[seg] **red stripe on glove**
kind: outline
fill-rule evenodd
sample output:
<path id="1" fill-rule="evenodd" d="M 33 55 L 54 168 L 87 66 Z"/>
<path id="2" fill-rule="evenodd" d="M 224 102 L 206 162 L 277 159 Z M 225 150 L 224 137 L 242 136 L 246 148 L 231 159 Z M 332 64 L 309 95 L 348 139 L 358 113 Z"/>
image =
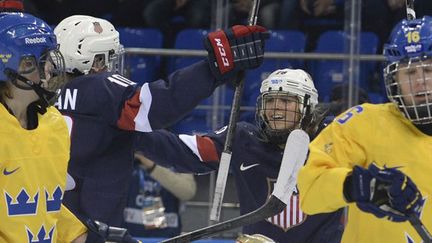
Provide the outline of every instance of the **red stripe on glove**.
<path id="1" fill-rule="evenodd" d="M 240 25 L 236 25 L 232 27 L 233 34 L 234 34 L 236 38 L 243 37 L 248 35 L 252 33 L 261 32 L 267 32 L 267 30 L 263 27 L 258 25 L 248 26 Z"/>

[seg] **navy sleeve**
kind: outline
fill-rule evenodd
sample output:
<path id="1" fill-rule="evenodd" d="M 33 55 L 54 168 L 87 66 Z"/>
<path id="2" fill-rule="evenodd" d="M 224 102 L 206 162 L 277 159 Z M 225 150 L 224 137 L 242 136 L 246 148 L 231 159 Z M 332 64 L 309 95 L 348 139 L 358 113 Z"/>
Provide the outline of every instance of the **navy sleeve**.
<path id="1" fill-rule="evenodd" d="M 223 126 L 223 127 L 215 131 L 208 133 L 202 136 L 208 137 L 213 141 L 218 154 L 221 154 L 223 151 L 224 146 L 227 134 L 227 126 Z"/>
<path id="2" fill-rule="evenodd" d="M 170 75 L 167 81 L 163 80 L 158 80 L 139 87 L 132 81 L 118 74 L 110 73 L 100 73 L 80 76 L 75 78 L 66 85 L 61 97 L 58 102 L 57 107 L 65 113 L 70 112 L 98 119 L 100 121 L 124 130 L 148 132 L 154 130 L 167 127 L 172 125 L 193 109 L 202 100 L 210 96 L 219 83 L 213 77 L 209 68 L 207 61 L 202 61 L 177 71 Z"/>
<path id="3" fill-rule="evenodd" d="M 148 158 L 156 163 L 165 167 L 173 167 L 177 172 L 198 173 L 207 173 L 217 168 L 218 161 L 205 162 L 201 161 L 199 157 L 176 135 L 164 130 L 158 130 L 148 133 L 137 133 L 135 144 L 135 149 L 143 153 Z"/>
<path id="4" fill-rule="evenodd" d="M 62 112 L 67 114 L 70 112 L 77 116 L 84 116 L 93 119 L 97 119 L 101 122 L 116 126 L 126 99 L 127 100 L 132 97 L 137 91 L 138 86 L 133 82 L 117 74 L 111 73 L 99 73 L 95 74 L 85 75 L 75 78 L 65 85 L 56 105 Z"/>
<path id="5" fill-rule="evenodd" d="M 219 83 L 214 78 L 212 75 L 207 61 L 201 61 L 183 69 L 178 70 L 170 75 L 167 81 L 162 80 L 158 80 L 150 83 L 149 86 L 152 101 L 149 113 L 149 121 L 152 128 L 154 130 L 167 127 L 178 121 L 185 115 L 191 111 L 194 107 L 198 105 L 200 101 L 210 96 Z"/>

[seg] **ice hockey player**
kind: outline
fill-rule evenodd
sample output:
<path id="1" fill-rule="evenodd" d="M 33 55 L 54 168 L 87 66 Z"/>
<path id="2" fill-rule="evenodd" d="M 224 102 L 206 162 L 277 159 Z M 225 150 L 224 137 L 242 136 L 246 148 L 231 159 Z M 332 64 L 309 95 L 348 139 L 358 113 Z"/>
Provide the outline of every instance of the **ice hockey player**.
<path id="1" fill-rule="evenodd" d="M 133 142 L 135 132 L 148 132 L 171 125 L 192 109 L 203 99 L 211 95 L 214 89 L 234 77 L 238 71 L 257 67 L 262 63 L 264 42 L 269 35 L 262 26 L 235 26 L 227 30 L 211 32 L 206 40 L 206 47 L 208 51 L 208 59 L 174 72 L 167 80 L 159 80 L 139 86 L 134 82 L 121 75 L 122 65 L 122 47 L 119 42 L 119 34 L 111 23 L 105 20 L 89 16 L 75 15 L 64 19 L 55 29 L 61 51 L 64 57 L 67 75 L 71 80 L 64 88 L 56 105 L 65 117 L 71 133 L 71 158 L 68 171 L 75 181 L 76 187 L 65 194 L 64 203 L 70 210 L 84 221 L 88 218 L 100 221 L 112 226 L 120 226 L 123 219 L 123 211 L 127 201 L 129 182 L 133 167 Z M 94 239 L 88 242 L 98 242 Z"/>
<path id="2" fill-rule="evenodd" d="M 244 214 L 255 210 L 264 204 L 272 192 L 279 170 L 286 141 L 290 132 L 294 129 L 303 127 L 312 133 L 316 126 L 315 121 L 320 120 L 315 109 L 318 102 L 318 93 L 309 74 L 302 70 L 296 69 L 281 69 L 273 72 L 262 82 L 256 106 L 256 118 L 257 124 L 238 122 L 232 148 L 231 171 L 235 179 L 237 192 L 240 203 L 240 213 Z M 137 146 L 148 158 L 161 165 L 175 167 L 179 172 L 206 173 L 217 170 L 227 133 L 226 126 L 219 130 L 205 135 L 188 135 L 184 134 L 176 135 L 166 131 L 157 131 L 146 134 L 140 134 L 137 139 Z M 342 226 L 340 222 L 342 211 L 311 216 L 301 212 L 298 190 L 296 188 L 291 199 L 285 210 L 279 214 L 254 224 L 243 227 L 243 234 L 262 234 L 278 242 L 339 242 L 342 232 Z"/>
<path id="3" fill-rule="evenodd" d="M 326 128 L 318 136 L 310 145 L 310 156 L 305 166 L 300 172 L 298 179 L 302 208 L 306 213 L 313 214 L 333 211 L 348 206 L 348 222 L 341 242 L 366 242 L 370 243 L 393 242 L 422 242 L 418 234 L 407 220 L 413 215 L 420 218 L 428 229 L 432 229 L 432 208 L 428 198 L 432 191 L 432 185 L 429 180 L 432 169 L 430 161 L 431 157 L 430 149 L 432 144 L 432 47 L 432 18 L 425 15 L 422 19 L 402 20 L 393 30 L 388 43 L 384 47 L 384 53 L 388 64 L 384 70 L 385 85 L 390 103 L 373 105 L 369 104 L 358 105 L 341 114 Z"/>

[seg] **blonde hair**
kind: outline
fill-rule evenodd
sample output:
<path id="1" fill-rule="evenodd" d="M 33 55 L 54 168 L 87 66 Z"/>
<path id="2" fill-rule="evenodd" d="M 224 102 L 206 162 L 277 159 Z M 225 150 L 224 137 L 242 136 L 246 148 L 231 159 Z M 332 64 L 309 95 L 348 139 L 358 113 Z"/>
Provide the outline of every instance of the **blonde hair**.
<path id="1" fill-rule="evenodd" d="M 5 98 L 7 98 L 11 99 L 12 97 L 10 90 L 10 89 L 7 84 L 6 82 L 0 82 L 0 102 L 1 104 L 5 104 Z"/>

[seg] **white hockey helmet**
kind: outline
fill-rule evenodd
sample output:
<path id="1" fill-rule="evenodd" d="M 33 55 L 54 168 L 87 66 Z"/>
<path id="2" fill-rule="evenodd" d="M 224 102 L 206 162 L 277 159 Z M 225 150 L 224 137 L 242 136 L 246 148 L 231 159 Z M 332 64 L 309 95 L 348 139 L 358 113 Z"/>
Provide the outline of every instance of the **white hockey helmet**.
<path id="1" fill-rule="evenodd" d="M 107 71 L 117 72 L 121 74 L 123 71 L 123 58 L 124 52 L 123 47 L 120 43 L 119 38 L 119 33 L 109 21 L 99 18 L 83 15 L 73 15 L 62 20 L 56 27 L 54 31 L 57 37 L 58 42 L 60 46 L 60 50 L 63 55 L 65 60 L 66 72 L 70 73 L 74 73 L 78 72 L 83 74 L 87 74 L 96 66 L 100 68 L 105 66 Z"/>
<path id="2" fill-rule="evenodd" d="M 313 109 L 318 103 L 318 93 L 315 87 L 311 77 L 308 73 L 300 69 L 291 69 L 288 68 L 284 69 L 280 69 L 273 72 L 262 82 L 260 89 L 261 94 L 273 91 L 282 91 L 297 95 L 303 100 L 300 100 L 302 105 L 304 102 L 305 93 L 309 95 L 310 103 Z"/>
<path id="3" fill-rule="evenodd" d="M 262 82 L 260 89 L 260 94 L 257 100 L 257 107 L 256 118 L 257 124 L 261 130 L 265 138 L 271 142 L 280 144 L 286 142 L 286 139 L 290 132 L 294 129 L 307 126 L 311 119 L 311 115 L 315 107 L 318 103 L 318 93 L 310 75 L 301 69 L 290 69 L 286 68 L 277 70 L 272 73 L 264 80 Z M 269 123 L 269 119 L 266 115 L 267 111 L 272 110 L 276 113 L 275 107 L 266 107 L 267 100 L 276 98 L 287 99 L 290 97 L 295 98 L 298 103 L 298 111 L 295 111 L 297 117 L 292 121 L 285 120 L 287 124 L 291 123 L 292 124 L 282 129 L 278 128 L 279 129 L 272 128 Z M 285 116 L 283 119 L 287 119 Z"/>

